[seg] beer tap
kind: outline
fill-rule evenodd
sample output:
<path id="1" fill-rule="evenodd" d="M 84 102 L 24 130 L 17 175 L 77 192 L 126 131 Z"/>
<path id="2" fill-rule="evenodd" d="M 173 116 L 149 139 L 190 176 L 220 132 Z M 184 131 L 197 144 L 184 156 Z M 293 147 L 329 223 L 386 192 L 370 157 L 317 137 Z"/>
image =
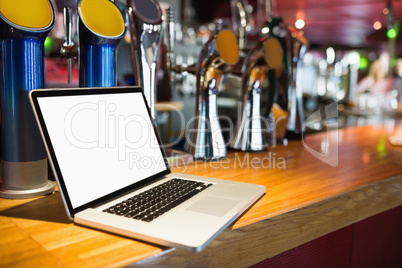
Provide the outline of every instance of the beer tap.
<path id="1" fill-rule="evenodd" d="M 263 26 L 261 27 L 260 36 L 263 37 L 268 34 L 277 38 L 280 42 L 284 52 L 284 59 L 285 71 L 278 80 L 279 86 L 279 105 L 285 110 L 287 110 L 288 116 L 285 137 L 284 135 L 284 140 L 301 140 L 304 131 L 303 124 L 304 119 L 302 90 L 300 81 L 301 67 L 305 53 L 309 44 L 307 39 L 294 27 L 286 23 L 278 16 L 273 17 L 272 15 L 276 15 L 275 8 L 275 0 L 266 0 L 266 6 L 267 18 Z"/>
<path id="2" fill-rule="evenodd" d="M 1 169 L 0 174 L 1 180 L 0 197 L 13 199 L 30 198 L 52 193 L 55 187 L 54 183 L 48 180 L 48 170 L 46 152 L 29 100 L 28 95 L 31 90 L 45 87 L 45 59 L 44 43 L 46 38 L 56 22 L 55 8 L 50 0 L 42 1 L 32 0 L 16 4 L 12 1 L 1 1 L 0 24 L 0 121 L 0 147 Z M 32 11 L 32 6 L 36 7 Z"/>
<path id="3" fill-rule="evenodd" d="M 72 15 L 71 8 L 67 7 L 66 6 L 63 10 L 63 19 L 65 34 L 65 41 L 62 46 L 60 50 L 60 56 L 67 59 L 68 84 L 71 84 L 72 78 L 72 69 L 73 59 L 78 57 L 78 46 L 74 44 L 73 40 L 72 39 Z"/>
<path id="4" fill-rule="evenodd" d="M 283 65 L 283 53 L 281 45 L 277 39 L 271 36 L 267 36 L 260 40 L 258 44 L 251 50 L 244 60 L 242 70 L 242 98 L 241 113 L 239 117 L 233 141 L 230 144 L 232 148 L 244 151 L 261 151 L 267 148 L 264 135 L 268 127 L 263 127 L 263 122 L 267 122 L 267 116 L 262 113 L 261 108 L 261 102 L 265 103 L 268 112 L 270 111 L 273 103 L 275 92 L 276 94 L 275 86 L 269 85 L 264 87 L 264 83 L 268 77 L 268 72 Z M 263 97 L 268 100 L 262 100 Z"/>
<path id="5" fill-rule="evenodd" d="M 168 5 L 165 9 L 165 21 L 164 19 L 165 24 L 164 26 L 165 32 L 164 30 L 165 35 L 164 38 L 166 46 L 166 47 L 167 69 L 169 74 L 171 85 L 172 85 L 174 81 L 174 77 L 172 71 L 174 65 L 174 61 L 175 55 L 174 55 L 175 33 L 175 29 L 174 10 L 172 6 Z"/>
<path id="6" fill-rule="evenodd" d="M 247 40 L 246 36 L 247 32 L 247 27 L 251 27 L 249 25 L 249 19 L 245 0 L 231 0 L 231 6 L 232 18 L 233 30 L 238 33 L 239 47 L 240 51 L 244 51 L 247 45 Z"/>
<path id="7" fill-rule="evenodd" d="M 117 85 L 116 72 L 116 52 L 118 44 L 125 34 L 125 21 L 119 9 L 114 3 L 107 0 L 80 0 L 78 3 L 78 10 L 79 58 L 79 87 L 112 87 Z"/>
<path id="8" fill-rule="evenodd" d="M 79 45 L 74 44 L 72 37 L 72 13 L 70 8 L 64 8 L 63 12 L 64 18 L 65 40 L 60 50 L 60 56 L 67 59 L 68 77 L 68 83 L 71 83 L 72 62 L 74 58 L 79 58 L 79 87 L 108 87 L 117 85 L 116 74 L 116 49 L 125 32 L 124 19 L 116 5 L 112 2 L 104 0 L 98 2 L 95 0 L 80 0 L 78 3 L 78 23 Z M 107 21 L 105 26 L 105 18 Z"/>
<path id="9" fill-rule="evenodd" d="M 307 39 L 303 36 L 292 26 L 288 24 L 286 39 L 288 48 L 287 52 L 288 66 L 288 73 L 290 80 L 288 87 L 288 117 L 286 131 L 284 139 L 291 140 L 301 140 L 305 130 L 303 126 L 304 122 L 303 101 L 301 82 L 301 68 L 304 56 L 307 50 L 308 43 Z"/>
<path id="10" fill-rule="evenodd" d="M 223 137 L 219 119 L 217 104 L 217 96 L 221 79 L 224 73 L 225 67 L 235 64 L 239 58 L 239 51 L 238 42 L 233 32 L 229 30 L 218 30 L 204 45 L 201 51 L 196 69 L 196 104 L 195 119 L 193 122 L 193 128 L 189 130 L 188 136 L 185 147 L 186 151 L 192 154 L 195 159 L 212 160 L 218 160 L 226 157 L 226 145 Z"/>
<path id="11" fill-rule="evenodd" d="M 133 61 L 134 78 L 137 85 L 142 87 L 144 91 L 144 94 L 150 108 L 152 117 L 155 119 L 156 115 L 156 76 L 157 58 L 163 31 L 162 18 L 162 12 L 158 3 L 152 0 L 127 0 L 127 9 L 129 20 L 131 39 L 131 46 Z"/>

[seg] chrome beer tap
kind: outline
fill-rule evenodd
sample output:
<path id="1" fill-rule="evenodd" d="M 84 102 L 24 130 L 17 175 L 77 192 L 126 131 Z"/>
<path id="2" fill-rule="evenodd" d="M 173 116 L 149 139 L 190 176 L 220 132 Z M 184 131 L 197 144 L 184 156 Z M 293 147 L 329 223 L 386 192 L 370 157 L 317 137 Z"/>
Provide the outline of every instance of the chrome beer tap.
<path id="1" fill-rule="evenodd" d="M 247 5 L 247 1 L 243 0 L 231 0 L 231 6 L 232 20 L 233 30 L 238 33 L 239 47 L 240 51 L 244 51 L 247 45 L 247 37 L 246 39 L 247 28 L 250 27 L 249 22 L 249 18 L 246 5 Z"/>
<path id="2" fill-rule="evenodd" d="M 236 37 L 231 30 L 218 30 L 208 41 L 203 47 L 201 51 L 196 69 L 196 76 L 197 80 L 196 89 L 196 109 L 193 123 L 193 127 L 189 132 L 185 147 L 186 151 L 192 154 L 195 159 L 212 160 L 218 160 L 226 157 L 226 145 L 223 137 L 219 119 L 217 104 L 217 97 L 220 81 L 224 73 L 225 67 L 235 64 L 239 58 L 239 49 Z"/>
<path id="3" fill-rule="evenodd" d="M 282 77 L 278 80 L 279 86 L 279 92 L 278 94 L 281 100 L 279 104 L 288 114 L 287 125 L 284 140 L 301 140 L 304 130 L 303 125 L 304 119 L 302 90 L 300 81 L 301 75 L 301 67 L 305 53 L 309 44 L 307 39 L 295 28 L 291 25 L 285 23 L 281 17 L 276 16 L 275 0 L 266 0 L 266 8 L 267 18 L 263 26 L 261 27 L 260 36 L 270 35 L 277 38 L 281 43 L 284 53 L 284 58 L 285 72 L 282 73 Z"/>
<path id="4" fill-rule="evenodd" d="M 174 55 L 175 33 L 175 23 L 174 14 L 175 16 L 174 8 L 170 5 L 168 5 L 165 9 L 164 32 L 164 39 L 166 46 L 166 50 L 167 68 L 170 79 L 170 87 L 174 82 L 174 76 L 172 71 L 174 64 L 175 55 Z"/>
<path id="5" fill-rule="evenodd" d="M 158 3 L 152 0 L 127 0 L 127 10 L 129 19 L 131 39 L 131 46 L 133 61 L 134 78 L 137 85 L 141 86 L 143 88 L 146 99 L 150 108 L 152 117 L 155 119 L 156 113 L 156 72 L 158 53 L 163 32 L 162 17 L 162 12 Z"/>
<path id="6" fill-rule="evenodd" d="M 267 149 L 264 134 L 267 130 L 268 126 L 263 127 L 263 122 L 267 122 L 267 115 L 262 113 L 261 105 L 262 101 L 267 106 L 265 110 L 270 111 L 273 103 L 274 96 L 276 92 L 275 87 L 271 85 L 264 85 L 268 76 L 269 71 L 279 67 L 283 64 L 283 53 L 281 45 L 277 39 L 269 36 L 260 40 L 258 44 L 251 50 L 243 62 L 242 73 L 242 98 L 241 113 L 239 117 L 233 141 L 230 144 L 232 148 L 244 151 L 259 151 Z M 263 101 L 263 97 L 268 99 Z"/>
<path id="7" fill-rule="evenodd" d="M 284 139 L 291 140 L 301 140 L 305 130 L 303 125 L 304 123 L 303 100 L 303 95 L 301 85 L 301 67 L 306 50 L 307 52 L 308 43 L 307 39 L 302 35 L 291 25 L 287 25 L 286 29 L 287 31 L 286 39 L 288 48 L 287 53 L 289 83 L 288 88 L 288 117 L 286 131 Z"/>
<path id="8" fill-rule="evenodd" d="M 71 84 L 72 80 L 72 71 L 73 59 L 78 57 L 78 46 L 74 44 L 72 37 L 73 33 L 72 32 L 72 15 L 71 8 L 67 7 L 66 6 L 63 10 L 63 19 L 65 34 L 65 41 L 62 46 L 60 50 L 60 56 L 67 59 L 68 84 Z"/>

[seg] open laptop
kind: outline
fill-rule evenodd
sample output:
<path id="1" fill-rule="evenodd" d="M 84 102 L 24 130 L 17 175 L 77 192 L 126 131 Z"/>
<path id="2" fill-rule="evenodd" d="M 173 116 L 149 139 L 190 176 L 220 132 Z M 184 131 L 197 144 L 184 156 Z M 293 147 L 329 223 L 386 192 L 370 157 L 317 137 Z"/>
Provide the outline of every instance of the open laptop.
<path id="1" fill-rule="evenodd" d="M 29 95 L 45 144 L 53 172 L 58 183 L 62 198 L 68 214 L 75 223 L 142 240 L 170 247 L 177 247 L 197 252 L 201 250 L 260 197 L 266 192 L 264 186 L 229 181 L 182 174 L 172 174 L 167 163 L 165 153 L 141 89 L 137 87 L 118 87 L 114 88 L 70 89 L 51 89 L 31 91 Z"/>

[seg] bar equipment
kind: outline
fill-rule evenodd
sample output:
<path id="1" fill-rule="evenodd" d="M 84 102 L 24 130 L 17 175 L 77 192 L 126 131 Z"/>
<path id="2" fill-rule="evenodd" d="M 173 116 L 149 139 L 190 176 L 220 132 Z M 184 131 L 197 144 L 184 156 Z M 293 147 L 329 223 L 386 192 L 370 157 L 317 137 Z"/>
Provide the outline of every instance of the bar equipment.
<path id="1" fill-rule="evenodd" d="M 44 42 L 49 32 L 55 24 L 55 11 L 51 1 L 45 0 L 24 1 L 24 2 L 0 1 L 0 57 L 1 137 L 1 169 L 2 184 L 0 191 L 0 196 L 4 198 L 29 198 L 46 194 L 52 193 L 54 189 L 54 183 L 48 180 L 48 174 L 46 152 L 42 140 L 28 97 L 29 90 L 45 87 L 44 62 Z"/>
<path id="2" fill-rule="evenodd" d="M 131 46 L 133 61 L 134 78 L 137 85 L 142 87 L 144 91 L 144 94 L 150 108 L 152 117 L 155 119 L 156 113 L 156 72 L 158 53 L 163 32 L 162 17 L 162 12 L 158 3 L 152 0 L 127 0 L 127 9 L 129 21 L 131 38 Z"/>
<path id="3" fill-rule="evenodd" d="M 289 140 L 301 140 L 305 131 L 304 125 L 303 98 L 303 94 L 301 84 L 301 67 L 303 63 L 303 59 L 308 47 L 308 42 L 306 38 L 300 34 L 298 30 L 291 25 L 287 25 L 287 33 L 286 38 L 287 48 L 287 61 L 289 81 L 288 90 L 288 117 L 286 131 L 284 139 Z"/>
<path id="4" fill-rule="evenodd" d="M 231 0 L 231 7 L 232 19 L 233 31 L 237 33 L 238 34 L 239 46 L 240 51 L 244 51 L 247 46 L 247 38 L 246 36 L 247 32 L 247 28 L 250 27 L 249 22 L 249 15 L 246 9 L 246 5 L 248 4 L 246 0 Z"/>
<path id="5" fill-rule="evenodd" d="M 80 0 L 78 4 L 78 14 L 79 18 L 78 23 L 79 45 L 79 61 L 80 65 L 79 72 L 79 87 L 109 87 L 117 85 L 116 76 L 116 48 L 125 33 L 125 24 L 124 19 L 119 9 L 114 3 L 107 0 Z"/>
<path id="6" fill-rule="evenodd" d="M 203 45 L 196 68 L 196 76 L 197 80 L 196 87 L 196 106 L 195 115 L 192 129 L 189 129 L 188 138 L 186 139 L 185 150 L 193 155 L 195 159 L 212 160 L 218 160 L 226 157 L 226 145 L 222 134 L 217 107 L 217 97 L 220 82 L 225 70 L 225 67 L 233 65 L 239 60 L 239 51 L 238 42 L 233 32 L 229 30 L 219 30 Z"/>
<path id="7" fill-rule="evenodd" d="M 175 35 L 175 20 L 174 18 L 175 14 L 174 9 L 170 4 L 166 4 L 166 6 L 164 9 L 164 17 L 165 15 L 164 24 L 164 40 L 166 47 L 166 57 L 167 69 L 170 80 L 170 89 L 174 83 L 173 66 L 175 65 L 174 63 L 175 57 L 174 53 Z"/>
<path id="8" fill-rule="evenodd" d="M 73 40 L 72 39 L 72 13 L 70 8 L 67 7 L 63 9 L 63 19 L 65 34 L 65 41 L 62 46 L 60 50 L 60 54 L 62 57 L 67 59 L 68 84 L 71 84 L 72 78 L 72 70 L 73 58 L 77 58 L 78 54 L 78 46 L 74 44 Z"/>
<path id="9" fill-rule="evenodd" d="M 258 151 L 265 150 L 267 146 L 264 133 L 268 130 L 268 116 L 263 114 L 260 103 L 264 103 L 266 110 L 270 112 L 276 92 L 275 85 L 264 85 L 264 81 L 267 81 L 269 71 L 280 67 L 283 63 L 283 53 L 281 45 L 277 39 L 270 36 L 266 36 L 260 40 L 256 46 L 250 51 L 243 62 L 242 73 L 242 96 L 241 113 L 237 125 L 233 141 L 230 144 L 232 148 L 244 151 Z M 262 100 L 263 96 L 267 100 Z"/>
<path id="10" fill-rule="evenodd" d="M 272 17 L 272 14 L 276 13 L 274 10 L 275 4 L 275 0 L 271 0 L 266 3 L 267 18 L 260 31 L 260 36 L 264 36 L 268 33 L 279 40 L 282 46 L 284 53 L 284 58 L 285 72 L 283 72 L 281 77 L 278 78 L 279 88 L 278 97 L 280 106 L 287 110 L 288 116 L 286 128 L 286 132 L 283 138 L 284 140 L 300 140 L 305 130 L 303 127 L 304 118 L 303 105 L 303 100 L 301 84 L 301 67 L 305 53 L 309 44 L 307 39 L 294 27 L 286 23 L 279 17 Z"/>

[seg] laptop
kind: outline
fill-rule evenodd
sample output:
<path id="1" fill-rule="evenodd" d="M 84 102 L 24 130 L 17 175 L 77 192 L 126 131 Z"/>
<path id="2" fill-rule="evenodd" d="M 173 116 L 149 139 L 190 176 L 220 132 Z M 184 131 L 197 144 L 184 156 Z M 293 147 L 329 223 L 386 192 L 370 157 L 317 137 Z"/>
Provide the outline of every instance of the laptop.
<path id="1" fill-rule="evenodd" d="M 77 224 L 169 247 L 175 247 L 196 252 L 201 251 L 219 234 L 265 193 L 265 187 L 263 186 L 184 174 L 171 173 L 163 147 L 152 119 L 141 88 L 137 87 L 115 87 L 113 88 L 43 89 L 30 91 L 29 97 L 48 153 L 49 161 L 59 188 L 68 216 Z"/>

